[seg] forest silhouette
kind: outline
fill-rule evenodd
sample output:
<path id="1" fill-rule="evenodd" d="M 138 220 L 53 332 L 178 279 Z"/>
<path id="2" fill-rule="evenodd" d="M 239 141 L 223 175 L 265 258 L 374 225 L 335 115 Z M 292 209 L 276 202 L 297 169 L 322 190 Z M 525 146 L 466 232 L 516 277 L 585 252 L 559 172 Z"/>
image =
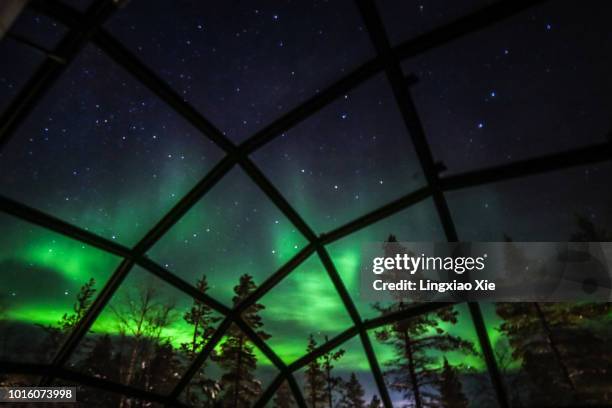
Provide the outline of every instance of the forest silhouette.
<path id="1" fill-rule="evenodd" d="M 494 310 L 502 321 L 497 330 L 501 336 L 495 347 L 497 361 L 506 382 L 512 407 L 589 405 L 598 406 L 612 402 L 612 350 L 609 333 L 610 303 L 495 303 Z M 116 324 L 115 333 L 94 333 L 83 340 L 77 356 L 70 361 L 70 368 L 90 376 L 159 393 L 170 392 L 195 358 L 202 353 L 215 334 L 221 318 L 211 307 L 195 298 L 188 309 L 179 311 L 175 303 L 163 296 L 158 286 L 147 284 L 128 291 L 108 306 Z M 434 312 L 393 322 L 371 331 L 376 344 L 390 351 L 390 358 L 381 361 L 385 381 L 396 404 L 414 408 L 488 406 L 496 399 L 485 374 L 447 357 L 450 353 L 464 357 L 480 355 L 479 345 L 454 333 L 452 328 L 458 323 L 459 313 L 457 305 L 449 305 Z M 191 406 L 240 408 L 251 406 L 266 390 L 257 368 L 262 366 L 256 344 L 237 325 L 231 324 L 204 364 L 183 391 L 181 401 Z M 299 373 L 299 381 L 306 404 L 312 408 L 374 408 L 383 406 L 379 396 L 361 383 L 358 372 L 347 370 L 343 361 L 347 352 L 342 345 L 309 361 Z M 98 291 L 95 279 L 85 281 L 74 299 L 72 311 L 63 315 L 55 324 L 40 326 L 44 334 L 38 353 L 48 361 L 82 318 L 94 300 Z M 95 389 L 78 389 L 79 403 L 88 406 L 145 407 L 151 403 Z M 254 302 L 241 313 L 244 321 L 264 342 L 272 336 L 266 332 L 261 314 L 266 305 Z M 584 218 L 578 218 L 578 231 L 570 238 L 574 241 L 609 241 L 612 237 Z M 237 306 L 258 288 L 250 274 L 242 274 L 234 287 L 233 306 Z M 297 406 L 289 383 L 283 380 L 271 400 L 272 407 L 285 408 Z M 416 303 L 397 296 L 393 302 L 371 305 L 381 316 L 409 309 Z M 3 355 L 10 352 L 11 323 L 6 317 L 9 304 L 0 301 L 0 323 L 3 333 Z M 179 344 L 164 330 L 181 319 L 189 329 L 189 339 Z M 304 354 L 312 353 L 330 339 L 313 332 L 304 342 Z M 30 378 L 18 375 L 2 375 L 0 386 L 32 386 Z M 384 245 L 386 257 L 405 251 L 391 234 Z M 205 295 L 210 288 L 205 275 L 194 286 Z M 506 268 L 521 268 L 520 262 L 516 262 Z M 516 253 L 513 259 L 521 259 L 522 254 Z"/>

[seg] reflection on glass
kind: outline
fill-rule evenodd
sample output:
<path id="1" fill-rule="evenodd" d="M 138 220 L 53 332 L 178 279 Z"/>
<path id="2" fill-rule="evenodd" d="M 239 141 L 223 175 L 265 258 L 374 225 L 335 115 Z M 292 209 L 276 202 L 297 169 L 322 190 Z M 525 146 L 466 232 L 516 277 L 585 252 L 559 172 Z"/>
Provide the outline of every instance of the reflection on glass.
<path id="1" fill-rule="evenodd" d="M 573 240 L 572 235 L 578 231 L 581 220 L 594 225 L 597 229 L 608 228 L 612 223 L 612 214 L 609 209 L 612 202 L 612 192 L 609 187 L 609 176 L 612 170 L 612 165 L 607 163 L 596 165 L 576 168 L 524 178 L 510 180 L 447 193 L 447 199 L 460 239 L 464 241 L 504 241 L 506 237 L 518 242 L 526 241 L 561 242 Z"/>

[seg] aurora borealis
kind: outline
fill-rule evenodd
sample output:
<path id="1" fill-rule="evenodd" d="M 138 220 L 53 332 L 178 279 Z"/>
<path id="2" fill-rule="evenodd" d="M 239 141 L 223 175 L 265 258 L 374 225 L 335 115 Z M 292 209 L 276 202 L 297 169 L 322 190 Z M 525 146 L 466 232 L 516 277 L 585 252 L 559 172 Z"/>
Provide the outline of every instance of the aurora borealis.
<path id="1" fill-rule="evenodd" d="M 128 247 L 134 245 L 223 158 L 223 151 L 93 45 L 85 47 L 0 152 L 0 194 Z M 607 73 L 612 67 L 604 42 L 612 43 L 604 13 L 561 2 L 539 6 L 504 23 L 404 62 L 404 70 L 420 78 L 412 91 L 436 160 L 445 165 L 443 176 L 603 141 L 609 136 L 612 81 Z M 239 143 L 375 55 L 356 8 L 349 0 L 300 2 L 221 2 L 211 11 L 193 1 L 132 1 L 104 26 L 234 142 Z M 253 161 L 317 234 L 328 232 L 426 184 L 387 79 L 380 73 L 251 154 Z M 206 275 L 210 296 L 230 307 L 238 277 L 248 272 L 259 285 L 302 249 L 308 241 L 243 170 L 236 165 L 147 252 L 146 256 L 191 284 Z M 34 339 L 39 325 L 52 325 L 71 310 L 77 290 L 92 277 L 99 291 L 122 259 L 5 214 L 0 214 L 0 300 L 6 307 L 5 319 L 17 328 L 0 335 L 0 358 L 39 361 L 36 341 L 23 345 L 18 357 L 10 347 L 26 338 Z M 461 240 L 502 240 L 505 234 L 519 241 L 566 241 L 575 228 L 575 215 L 583 215 L 601 227 L 611 225 L 610 163 L 582 167 L 447 193 L 447 199 Z M 261 299 L 263 324 L 271 337 L 267 342 L 286 364 L 305 354 L 308 336 L 313 333 L 321 343 L 353 325 L 319 257 L 313 254 Z M 379 313 L 358 297 L 358 277 L 361 245 L 396 235 L 399 241 L 442 241 L 446 239 L 430 198 L 326 246 L 363 320 Z M 448 8 L 415 2 L 378 2 L 394 45 L 491 2 L 475 0 Z M 177 320 L 163 331 L 176 347 L 190 335 L 181 315 L 192 305 L 190 297 L 135 266 L 88 334 L 119 334 L 111 306 L 136 288 L 150 283 L 176 305 Z M 6 108 L 42 58 L 41 53 L 8 37 L 0 41 L 0 109 Z M 66 29 L 28 10 L 13 29 L 52 49 Z M 348 351 L 337 367 L 344 374 L 357 372 L 370 398 L 376 388 L 358 336 L 342 346 Z M 446 329 L 476 344 L 475 330 L 465 307 L 460 305 L 459 322 Z M 448 361 L 484 372 L 483 357 L 450 352 Z M 492 344 L 500 342 L 499 319 L 490 305 L 482 305 Z M 392 351 L 372 339 L 380 363 L 391 359 Z M 260 368 L 273 371 L 272 364 L 259 352 Z M 412 24 L 403 24 L 402 12 Z"/>

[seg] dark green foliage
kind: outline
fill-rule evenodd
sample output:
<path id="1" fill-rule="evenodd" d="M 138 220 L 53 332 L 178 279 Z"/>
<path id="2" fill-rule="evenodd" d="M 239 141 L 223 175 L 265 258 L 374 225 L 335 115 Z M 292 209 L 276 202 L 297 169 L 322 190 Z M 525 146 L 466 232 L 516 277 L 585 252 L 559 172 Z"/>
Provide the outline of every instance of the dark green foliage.
<path id="1" fill-rule="evenodd" d="M 326 390 L 326 378 L 319 359 L 314 359 L 306 366 L 305 377 L 305 394 L 306 401 L 310 408 L 323 407 L 328 401 Z M 313 335 L 310 335 L 306 352 L 309 353 L 313 351 L 317 348 L 317 343 Z"/>
<path id="2" fill-rule="evenodd" d="M 273 400 L 273 404 L 274 408 L 292 408 L 296 407 L 296 404 L 294 398 L 288 383 L 285 380 L 280 386 L 276 392 L 275 396 Z"/>
<path id="3" fill-rule="evenodd" d="M 467 408 L 469 404 L 468 400 L 462 390 L 462 386 L 458 376 L 457 369 L 451 366 L 448 362 L 446 358 L 444 358 L 444 363 L 441 371 L 438 385 L 440 394 L 439 397 L 440 406 L 444 408 Z"/>
<path id="4" fill-rule="evenodd" d="M 610 345 L 609 334 L 606 330 L 612 309 L 610 303 L 571 302 L 573 303 L 496 303 L 496 312 L 504 320 L 499 329 L 508 340 L 512 350 L 512 358 L 520 363 L 521 372 L 514 376 L 527 385 L 522 395 L 512 397 L 524 405 L 527 400 L 532 404 L 547 406 L 574 404 L 608 404 L 612 397 L 612 349 Z M 598 228 L 585 218 L 578 217 L 578 232 L 570 237 L 575 241 L 601 241 L 610 239 L 610 234 Z M 508 269 L 515 265 L 506 265 Z"/>
<path id="5" fill-rule="evenodd" d="M 171 389 L 178 379 L 182 371 L 174 349 L 169 340 L 164 340 L 163 342 L 155 344 L 153 355 L 149 364 L 149 368 L 146 372 L 146 385 L 148 389 L 155 390 L 167 390 Z"/>
<path id="6" fill-rule="evenodd" d="M 351 373 L 349 380 L 342 383 L 341 398 L 337 407 L 340 408 L 365 408 L 366 404 L 364 398 L 365 393 L 363 388 L 357 378 L 355 373 Z"/>
<path id="7" fill-rule="evenodd" d="M 338 350 L 325 353 L 321 358 L 322 361 L 321 368 L 324 373 L 325 379 L 325 394 L 330 408 L 334 406 L 334 393 L 338 387 L 342 382 L 341 378 L 333 375 L 334 363 L 343 357 L 345 353 L 345 349 L 338 349 Z M 329 340 L 327 336 L 324 337 L 326 344 Z"/>
<path id="8" fill-rule="evenodd" d="M 44 360 L 49 360 L 53 358 L 54 354 L 60 346 L 63 339 L 76 325 L 86 313 L 93 300 L 96 291 L 95 286 L 95 280 L 91 277 L 80 289 L 77 294 L 75 302 L 73 305 L 73 313 L 65 313 L 56 325 L 42 326 L 48 336 L 43 343 L 42 355 L 46 356 Z"/>
<path id="9" fill-rule="evenodd" d="M 367 406 L 367 408 L 382 408 L 383 406 L 382 402 L 378 397 L 377 395 L 373 395 L 372 399 L 370 401 Z"/>
<path id="10" fill-rule="evenodd" d="M 439 360 L 434 355 L 454 351 L 460 351 L 467 354 L 476 354 L 473 344 L 447 332 L 441 327 L 441 323 L 456 324 L 458 312 L 452 306 L 432 313 L 398 321 L 374 332 L 379 342 L 394 347 L 396 357 L 385 363 L 386 369 L 385 374 L 392 389 L 401 393 L 405 399 L 414 400 L 417 408 L 438 405 L 439 395 L 430 387 L 424 387 L 428 385 L 436 385 L 439 374 L 439 369 L 434 369 Z M 390 313 L 410 308 L 412 305 L 399 300 L 386 308 L 376 303 L 373 307 L 382 314 Z M 399 245 L 392 234 L 385 245 L 385 256 L 392 256 L 397 253 L 403 253 L 407 250 Z"/>
<path id="11" fill-rule="evenodd" d="M 73 314 L 64 314 L 59 323 L 60 330 L 65 332 L 71 330 L 81 319 L 85 314 L 92 302 L 96 291 L 95 286 L 95 280 L 92 278 L 83 285 L 77 295 L 76 301 L 73 307 Z"/>
<path id="12" fill-rule="evenodd" d="M 224 372 L 221 378 L 222 398 L 223 406 L 235 408 L 249 406 L 261 393 L 261 384 L 254 376 L 254 372 L 258 366 L 253 346 L 248 338 L 236 325 L 231 325 L 220 347 L 220 353 L 216 360 Z M 263 305 L 256 303 L 247 308 L 242 316 L 245 322 L 264 340 L 270 337 L 262 328 L 263 324 L 259 312 L 264 309 Z M 235 296 L 232 304 L 237 305 L 257 288 L 250 275 L 246 274 L 240 277 L 239 284 L 234 287 Z"/>
<path id="13" fill-rule="evenodd" d="M 209 306 L 195 298 L 190 309 L 184 313 L 183 318 L 186 323 L 193 327 L 191 342 L 181 343 L 180 350 L 184 355 L 188 364 L 194 360 L 208 342 L 215 332 L 216 324 L 221 320 Z M 191 383 L 186 387 L 185 394 L 185 398 L 188 403 L 192 405 L 196 405 L 205 401 L 209 402 L 215 400 L 219 392 L 219 384 L 205 375 L 206 362 L 194 377 Z M 205 275 L 196 283 L 196 288 L 202 293 L 206 293 L 209 287 Z"/>
<path id="14" fill-rule="evenodd" d="M 113 360 L 113 343 L 111 337 L 108 335 L 103 335 L 96 338 L 89 352 L 81 362 L 80 365 L 85 373 L 91 376 L 115 381 L 119 380 L 118 368 L 109 363 Z"/>
<path id="15" fill-rule="evenodd" d="M 90 376 L 116 382 L 119 380 L 119 366 L 113 363 L 113 344 L 110 335 L 103 335 L 96 338 L 89 352 L 84 359 L 79 365 L 83 371 Z M 85 391 L 79 393 L 79 401 L 88 406 L 110 407 L 118 405 L 121 399 L 119 395 L 94 388 L 90 388 Z"/>

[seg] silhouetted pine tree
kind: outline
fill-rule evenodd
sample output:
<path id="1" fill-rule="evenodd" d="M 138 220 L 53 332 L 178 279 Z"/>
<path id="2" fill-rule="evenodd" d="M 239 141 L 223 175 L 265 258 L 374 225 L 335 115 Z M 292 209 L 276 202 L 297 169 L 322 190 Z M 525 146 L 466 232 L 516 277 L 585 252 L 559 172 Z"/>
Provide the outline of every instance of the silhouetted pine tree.
<path id="1" fill-rule="evenodd" d="M 365 393 L 363 388 L 357 378 L 355 373 L 351 373 L 350 377 L 348 381 L 343 382 L 342 387 L 341 394 L 341 398 L 338 405 L 339 408 L 365 408 L 366 406 L 364 398 Z"/>
<path id="2" fill-rule="evenodd" d="M 190 341 L 181 344 L 180 349 L 187 358 L 187 362 L 193 361 L 213 335 L 217 324 L 221 318 L 215 315 L 213 310 L 209 306 L 197 299 L 194 299 L 192 307 L 182 316 L 186 323 L 193 327 L 193 331 Z M 200 403 L 201 397 L 209 401 L 216 399 L 219 391 L 219 384 L 205 375 L 206 362 L 205 362 L 192 381 L 186 388 L 185 393 L 187 402 L 193 405 Z M 206 293 L 209 287 L 205 275 L 196 283 L 196 288 L 202 293 Z"/>
<path id="3" fill-rule="evenodd" d="M 333 408 L 334 393 L 337 387 L 341 385 L 342 379 L 339 377 L 333 375 L 334 363 L 344 356 L 346 350 L 342 349 L 325 353 L 321 358 L 322 361 L 321 366 L 325 376 L 325 391 L 328 402 L 328 407 Z M 327 336 L 325 336 L 325 343 L 329 340 Z"/>
<path id="4" fill-rule="evenodd" d="M 63 331 L 69 331 L 78 323 L 85 314 L 92 302 L 96 291 L 95 286 L 95 279 L 90 277 L 90 280 L 83 285 L 77 295 L 75 304 L 73 306 L 73 314 L 64 314 L 59 323 L 60 329 Z"/>
<path id="5" fill-rule="evenodd" d="M 80 289 L 77 294 L 72 313 L 65 313 L 56 325 L 41 326 L 47 334 L 47 337 L 43 343 L 43 354 L 47 356 L 47 360 L 51 358 L 60 346 L 64 336 L 72 330 L 85 314 L 92 302 L 96 291 L 95 286 L 95 279 L 90 278 Z"/>
<path id="6" fill-rule="evenodd" d="M 438 386 L 440 394 L 439 398 L 441 408 L 468 408 L 469 402 L 462 390 L 462 386 L 458 376 L 457 369 L 451 366 L 448 362 L 446 358 L 444 358 L 444 363 L 440 375 L 439 384 Z"/>
<path id="7" fill-rule="evenodd" d="M 292 408 L 297 407 L 291 390 L 288 383 L 285 380 L 280 386 L 276 392 L 275 396 L 273 400 L 274 408 Z"/>
<path id="8" fill-rule="evenodd" d="M 604 321 L 609 317 L 612 310 L 610 303 L 567 302 L 563 303 L 534 303 L 496 303 L 496 312 L 504 320 L 499 329 L 508 338 L 514 359 L 521 362 L 521 367 L 531 391 L 527 397 L 531 402 L 542 405 L 554 405 L 571 403 L 592 404 L 607 404 L 612 398 L 612 355 L 608 340 L 594 329 L 596 323 Z M 578 232 L 571 236 L 572 241 L 605 241 L 611 238 L 607 232 L 598 228 L 585 218 L 578 217 Z M 507 264 L 508 270 L 516 266 Z"/>
<path id="9" fill-rule="evenodd" d="M 395 358 L 385 363 L 386 369 L 385 374 L 390 381 L 390 388 L 401 393 L 405 399 L 413 399 L 416 408 L 422 408 L 428 406 L 436 406 L 439 397 L 434 391 L 439 370 L 434 368 L 438 359 L 433 355 L 453 351 L 459 351 L 469 354 L 477 354 L 472 343 L 449 333 L 440 327 L 440 323 L 456 324 L 458 312 L 452 307 L 448 307 L 429 314 L 398 321 L 375 332 L 376 337 L 379 342 L 392 346 L 395 351 Z M 389 306 L 373 305 L 382 315 L 410 308 L 411 304 L 399 300 Z M 408 253 L 397 241 L 392 234 L 385 245 L 385 256 L 394 256 L 399 253 Z"/>
<path id="10" fill-rule="evenodd" d="M 118 381 L 118 373 L 117 368 L 108 363 L 113 360 L 113 343 L 109 334 L 97 336 L 89 352 L 86 356 L 80 363 L 84 372 L 94 377 L 111 380 L 112 381 Z"/>
<path id="11" fill-rule="evenodd" d="M 382 408 L 383 406 L 382 402 L 378 397 L 377 395 L 373 395 L 372 399 L 370 401 L 367 406 L 369 408 Z"/>
<path id="12" fill-rule="evenodd" d="M 85 358 L 79 364 L 83 372 L 90 376 L 116 382 L 119 380 L 119 373 L 117 365 L 112 364 L 113 356 L 113 344 L 110 336 L 107 334 L 99 336 L 94 340 L 90 349 Z M 108 392 L 94 388 L 88 388 L 87 390 L 79 393 L 79 402 L 82 402 L 85 406 L 104 407 L 113 407 L 118 405 L 121 397 L 117 394 Z"/>
<path id="13" fill-rule="evenodd" d="M 154 352 L 147 373 L 147 388 L 151 390 L 156 390 L 160 392 L 171 389 L 174 384 L 178 379 L 180 375 L 180 365 L 173 347 L 168 339 L 154 345 Z"/>
<path id="14" fill-rule="evenodd" d="M 254 348 L 249 339 L 236 325 L 231 325 L 220 348 L 220 352 L 217 360 L 224 373 L 221 378 L 221 387 L 224 393 L 223 398 L 223 406 L 235 408 L 249 406 L 261 392 L 261 383 L 255 378 L 253 374 L 257 366 L 257 360 L 254 352 Z M 271 336 L 262 329 L 263 323 L 259 313 L 265 307 L 259 303 L 255 303 L 247 308 L 242 315 L 243 320 L 263 339 L 267 339 Z M 235 296 L 233 298 L 233 305 L 237 305 L 257 288 L 250 275 L 245 274 L 240 277 L 239 284 L 234 287 Z"/>
<path id="15" fill-rule="evenodd" d="M 323 407 L 328 400 L 326 390 L 326 378 L 319 359 L 314 359 L 306 366 L 305 377 L 305 385 L 306 401 L 311 408 Z M 318 347 L 313 335 L 310 334 L 307 349 L 307 354 L 313 351 Z"/>

